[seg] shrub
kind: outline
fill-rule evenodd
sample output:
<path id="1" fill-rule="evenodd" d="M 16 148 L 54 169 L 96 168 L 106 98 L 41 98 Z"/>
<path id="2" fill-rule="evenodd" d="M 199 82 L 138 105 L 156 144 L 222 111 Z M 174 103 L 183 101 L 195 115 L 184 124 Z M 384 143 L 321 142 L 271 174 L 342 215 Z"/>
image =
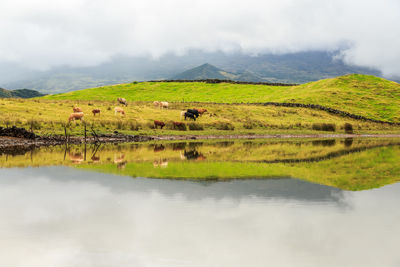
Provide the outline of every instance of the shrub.
<path id="1" fill-rule="evenodd" d="M 178 125 L 173 125 L 173 129 L 182 131 L 186 131 L 187 129 L 186 124 L 183 123 Z"/>
<path id="2" fill-rule="evenodd" d="M 344 126 L 345 133 L 350 134 L 354 133 L 353 132 L 353 128 L 352 124 L 348 123 L 345 123 Z"/>
<path id="3" fill-rule="evenodd" d="M 190 131 L 191 130 L 204 130 L 203 126 L 201 124 L 193 123 L 188 123 L 187 125 Z"/>
<path id="4" fill-rule="evenodd" d="M 129 129 L 133 131 L 139 131 L 137 130 L 141 129 L 141 125 L 139 123 L 135 122 L 129 122 L 128 125 L 129 125 Z"/>
<path id="5" fill-rule="evenodd" d="M 41 125 L 42 126 L 40 122 L 34 119 L 30 119 L 29 121 L 28 119 L 28 124 L 30 129 L 34 130 L 38 130 L 41 129 Z"/>
<path id="6" fill-rule="evenodd" d="M 332 131 L 332 132 L 336 131 L 336 125 L 331 123 L 314 123 L 312 124 L 312 128 L 313 130 L 324 131 Z"/>
<path id="7" fill-rule="evenodd" d="M 234 126 L 230 123 L 226 122 L 215 122 L 214 125 L 216 129 L 221 130 L 234 130 Z"/>
<path id="8" fill-rule="evenodd" d="M 122 121 L 117 121 L 116 123 L 116 127 L 119 131 L 120 130 L 124 129 L 124 122 Z"/>

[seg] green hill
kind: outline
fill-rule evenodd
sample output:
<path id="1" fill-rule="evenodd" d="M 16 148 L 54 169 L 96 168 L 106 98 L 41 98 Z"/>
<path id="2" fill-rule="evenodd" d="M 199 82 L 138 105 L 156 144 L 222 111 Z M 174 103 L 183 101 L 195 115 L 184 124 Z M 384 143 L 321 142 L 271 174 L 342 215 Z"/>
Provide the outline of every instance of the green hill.
<path id="1" fill-rule="evenodd" d="M 38 92 L 38 91 L 27 89 L 23 89 L 9 90 L 1 88 L 0 89 L 0 98 L 30 98 L 43 96 L 45 95 Z"/>
<path id="2" fill-rule="evenodd" d="M 122 84 L 88 89 L 61 94 L 45 96 L 46 99 L 71 100 L 91 100 L 114 101 L 118 97 L 123 97 L 130 101 L 152 101 L 157 100 L 175 102 L 202 102 L 235 103 L 284 102 L 291 103 L 316 104 L 341 110 L 373 119 L 395 122 L 400 122 L 400 84 L 370 75 L 350 74 L 344 76 L 312 82 L 297 86 L 274 86 L 243 84 L 233 84 L 227 83 L 213 84 L 197 82 L 188 83 L 172 82 L 149 82 Z"/>

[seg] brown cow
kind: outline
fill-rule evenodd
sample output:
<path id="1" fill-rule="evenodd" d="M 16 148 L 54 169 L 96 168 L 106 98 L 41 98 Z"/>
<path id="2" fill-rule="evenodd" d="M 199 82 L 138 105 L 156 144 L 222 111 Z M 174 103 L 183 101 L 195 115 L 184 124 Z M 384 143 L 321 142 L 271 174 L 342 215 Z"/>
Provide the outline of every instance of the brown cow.
<path id="1" fill-rule="evenodd" d="M 71 113 L 68 119 L 68 122 L 71 122 L 73 120 L 79 120 L 84 121 L 83 116 L 84 118 L 84 113 L 82 112 L 78 112 L 80 113 Z"/>
<path id="2" fill-rule="evenodd" d="M 74 113 L 83 112 L 81 108 L 77 107 L 73 107 L 73 111 Z"/>
<path id="3" fill-rule="evenodd" d="M 100 117 L 100 109 L 93 109 L 92 112 L 94 116 L 97 114 L 99 114 Z"/>
<path id="4" fill-rule="evenodd" d="M 125 112 L 122 108 L 118 107 L 115 107 L 115 109 L 114 107 L 115 115 L 118 113 L 123 114 L 121 115 L 125 116 Z"/>
<path id="5" fill-rule="evenodd" d="M 207 109 L 199 108 L 201 109 L 196 109 L 200 115 L 203 115 L 206 111 L 207 113 Z"/>
<path id="6" fill-rule="evenodd" d="M 157 130 L 158 126 L 160 126 L 161 130 L 165 125 L 165 123 L 161 121 L 155 120 L 154 121 L 154 125 Z"/>

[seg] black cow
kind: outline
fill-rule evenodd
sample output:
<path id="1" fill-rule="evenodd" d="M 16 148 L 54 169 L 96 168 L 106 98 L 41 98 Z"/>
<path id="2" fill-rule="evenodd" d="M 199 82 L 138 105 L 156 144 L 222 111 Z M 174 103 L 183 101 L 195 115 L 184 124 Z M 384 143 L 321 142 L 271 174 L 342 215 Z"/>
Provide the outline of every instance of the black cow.
<path id="1" fill-rule="evenodd" d="M 194 109 L 187 109 L 187 112 L 194 114 L 196 117 L 197 119 L 199 117 L 199 113 L 198 110 Z"/>
<path id="2" fill-rule="evenodd" d="M 194 120 L 195 121 L 196 121 L 196 117 L 193 113 L 187 112 L 185 112 L 184 116 L 186 121 L 187 116 L 188 117 Z"/>

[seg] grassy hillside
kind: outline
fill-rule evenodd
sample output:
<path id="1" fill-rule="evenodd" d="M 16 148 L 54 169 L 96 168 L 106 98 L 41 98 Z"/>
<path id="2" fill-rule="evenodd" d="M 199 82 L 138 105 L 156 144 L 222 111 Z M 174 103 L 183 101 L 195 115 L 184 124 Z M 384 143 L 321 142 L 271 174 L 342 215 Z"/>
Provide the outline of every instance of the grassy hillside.
<path id="1" fill-rule="evenodd" d="M 114 114 L 114 108 L 117 104 L 112 101 L 53 100 L 38 98 L 26 100 L 22 99 L 0 99 L 0 126 L 15 125 L 19 127 L 32 128 L 36 134 L 64 134 L 63 124 L 66 124 L 73 106 L 79 106 L 85 114 L 84 118 L 87 123 L 94 126 L 98 133 L 112 133 L 116 131 L 127 134 L 151 134 L 155 135 L 186 134 L 204 135 L 209 134 L 219 135 L 242 134 L 278 134 L 287 133 L 296 134 L 319 133 L 345 133 L 343 127 L 346 122 L 353 125 L 354 133 L 400 133 L 400 127 L 351 119 L 331 114 L 324 111 L 301 108 L 266 106 L 193 103 L 171 103 L 168 109 L 160 109 L 148 102 L 136 102 L 124 107 L 126 117 Z M 183 120 L 180 116 L 181 111 L 192 107 L 206 108 L 209 112 L 200 117 L 196 122 Z M 69 131 L 75 135 L 82 135 L 84 130 L 80 121 L 69 124 Z M 316 131 L 314 126 L 323 123 L 337 126 L 334 132 L 328 132 Z M 173 130 L 171 121 L 185 122 L 187 127 L 186 131 Z M 160 120 L 167 124 L 164 129 L 153 129 L 153 120 Z M 94 109 L 101 109 L 101 115 L 94 117 L 91 112 Z"/>
<path id="2" fill-rule="evenodd" d="M 310 104 L 317 104 L 345 111 L 373 119 L 395 122 L 400 122 L 400 84 L 370 75 L 352 74 L 335 78 L 327 79 L 292 87 L 284 87 L 260 85 L 218 84 L 196 83 L 174 83 L 150 82 L 123 84 L 88 89 L 61 94 L 46 96 L 45 99 L 60 100 L 90 100 L 113 101 L 118 97 L 123 97 L 131 101 L 148 101 L 161 100 L 173 102 L 219 102 L 217 103 L 291 102 Z"/>

